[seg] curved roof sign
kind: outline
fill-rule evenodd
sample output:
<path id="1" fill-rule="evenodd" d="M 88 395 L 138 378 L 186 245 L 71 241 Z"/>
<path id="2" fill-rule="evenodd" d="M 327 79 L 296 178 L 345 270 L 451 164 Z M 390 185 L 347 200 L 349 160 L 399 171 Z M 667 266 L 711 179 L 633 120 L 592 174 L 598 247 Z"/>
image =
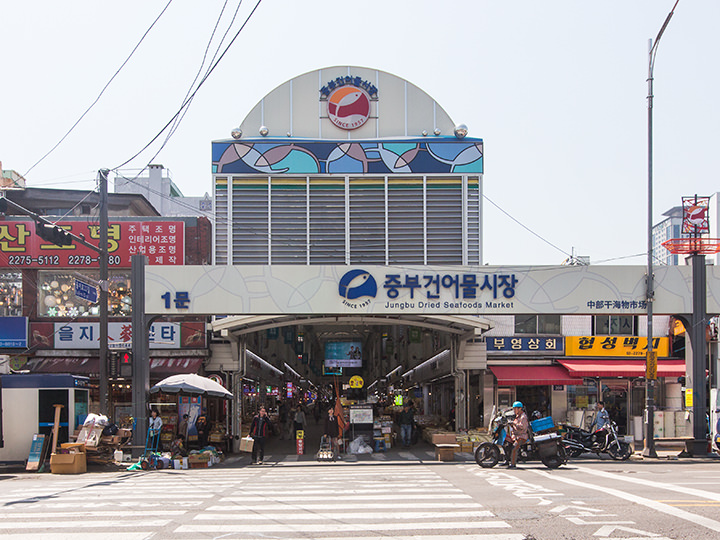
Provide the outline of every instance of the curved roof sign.
<path id="1" fill-rule="evenodd" d="M 367 139 L 380 138 L 453 136 L 455 125 L 443 108 L 423 90 L 398 76 L 371 68 L 352 66 L 336 66 L 319 69 L 300 75 L 280 85 L 265 96 L 247 115 L 240 126 L 243 138 L 252 138 L 260 136 L 323 139 Z"/>

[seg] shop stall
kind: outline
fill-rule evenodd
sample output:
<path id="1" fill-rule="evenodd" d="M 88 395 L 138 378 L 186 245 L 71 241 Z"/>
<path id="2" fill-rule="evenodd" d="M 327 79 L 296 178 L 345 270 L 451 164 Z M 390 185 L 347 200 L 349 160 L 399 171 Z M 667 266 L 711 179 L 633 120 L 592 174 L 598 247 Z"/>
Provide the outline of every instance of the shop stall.
<path id="1" fill-rule="evenodd" d="M 57 442 L 60 444 L 69 442 L 69 437 L 83 422 L 88 413 L 89 394 L 88 389 L 89 380 L 85 377 L 66 375 L 11 374 L 2 376 L 2 423 L 4 434 L 4 447 L 0 449 L 0 462 L 21 462 L 27 460 L 34 434 L 50 435 L 54 427 L 55 405 L 61 405 Z"/>

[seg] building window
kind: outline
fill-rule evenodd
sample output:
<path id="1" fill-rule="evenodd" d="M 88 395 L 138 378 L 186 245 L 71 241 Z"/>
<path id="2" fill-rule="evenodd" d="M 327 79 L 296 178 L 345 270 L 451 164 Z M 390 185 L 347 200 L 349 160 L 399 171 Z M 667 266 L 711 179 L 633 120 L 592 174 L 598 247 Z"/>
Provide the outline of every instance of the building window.
<path id="1" fill-rule="evenodd" d="M 515 334 L 561 334 L 561 326 L 560 315 L 515 315 Z"/>
<path id="2" fill-rule="evenodd" d="M 99 305 L 91 303 L 81 298 L 77 298 L 74 293 L 73 272 L 65 271 L 38 271 L 38 317 L 99 317 Z M 108 299 L 108 312 L 110 316 L 125 317 L 131 317 L 132 308 L 129 270 L 119 270 L 109 272 Z M 83 275 L 94 280 L 99 280 L 99 271 L 83 269 Z"/>
<path id="3" fill-rule="evenodd" d="M 19 272 L 0 272 L 0 316 L 6 317 L 13 316 L 22 316 L 22 274 Z"/>
<path id="4" fill-rule="evenodd" d="M 635 317 L 626 315 L 621 316 L 611 315 L 594 316 L 595 324 L 595 335 L 635 335 L 635 325 L 634 323 Z"/>
<path id="5" fill-rule="evenodd" d="M 597 401 L 597 387 L 593 381 L 588 385 L 567 385 L 567 406 L 568 410 L 582 410 L 593 409 Z"/>

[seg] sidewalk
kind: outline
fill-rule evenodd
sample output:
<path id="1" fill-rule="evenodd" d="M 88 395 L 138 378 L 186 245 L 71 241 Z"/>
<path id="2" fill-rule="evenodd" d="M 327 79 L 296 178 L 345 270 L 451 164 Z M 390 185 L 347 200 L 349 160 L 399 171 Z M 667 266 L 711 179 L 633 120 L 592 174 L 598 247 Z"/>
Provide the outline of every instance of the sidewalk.
<path id="1" fill-rule="evenodd" d="M 280 439 L 280 434 L 275 434 L 266 441 L 264 464 L 277 463 L 283 461 L 316 462 L 316 454 L 320 446 L 320 442 L 324 429 L 324 417 L 316 424 L 312 416 L 308 415 L 308 422 L 306 426 L 304 442 L 304 452 L 301 456 L 297 454 L 295 439 L 288 439 L 286 433 L 284 439 Z M 383 461 L 422 462 L 435 461 L 435 451 L 434 446 L 421 439 L 418 443 L 406 448 L 399 446 L 394 446 L 386 450 L 369 454 L 355 454 L 341 453 L 337 462 L 379 462 Z M 251 464 L 251 453 L 243 453 L 229 456 L 221 466 L 241 466 Z M 474 461 L 474 456 L 470 453 L 455 452 L 455 461 Z M 373 441 L 367 442 L 373 448 Z"/>

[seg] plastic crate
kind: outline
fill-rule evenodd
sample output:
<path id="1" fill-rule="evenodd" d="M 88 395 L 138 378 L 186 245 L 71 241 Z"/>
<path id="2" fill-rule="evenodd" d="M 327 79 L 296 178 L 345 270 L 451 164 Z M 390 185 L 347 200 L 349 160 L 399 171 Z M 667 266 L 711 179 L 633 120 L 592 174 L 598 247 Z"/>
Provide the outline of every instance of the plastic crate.
<path id="1" fill-rule="evenodd" d="M 531 421 L 531 427 L 534 432 L 538 432 L 553 428 L 555 427 L 555 425 L 552 417 L 545 417 Z"/>

